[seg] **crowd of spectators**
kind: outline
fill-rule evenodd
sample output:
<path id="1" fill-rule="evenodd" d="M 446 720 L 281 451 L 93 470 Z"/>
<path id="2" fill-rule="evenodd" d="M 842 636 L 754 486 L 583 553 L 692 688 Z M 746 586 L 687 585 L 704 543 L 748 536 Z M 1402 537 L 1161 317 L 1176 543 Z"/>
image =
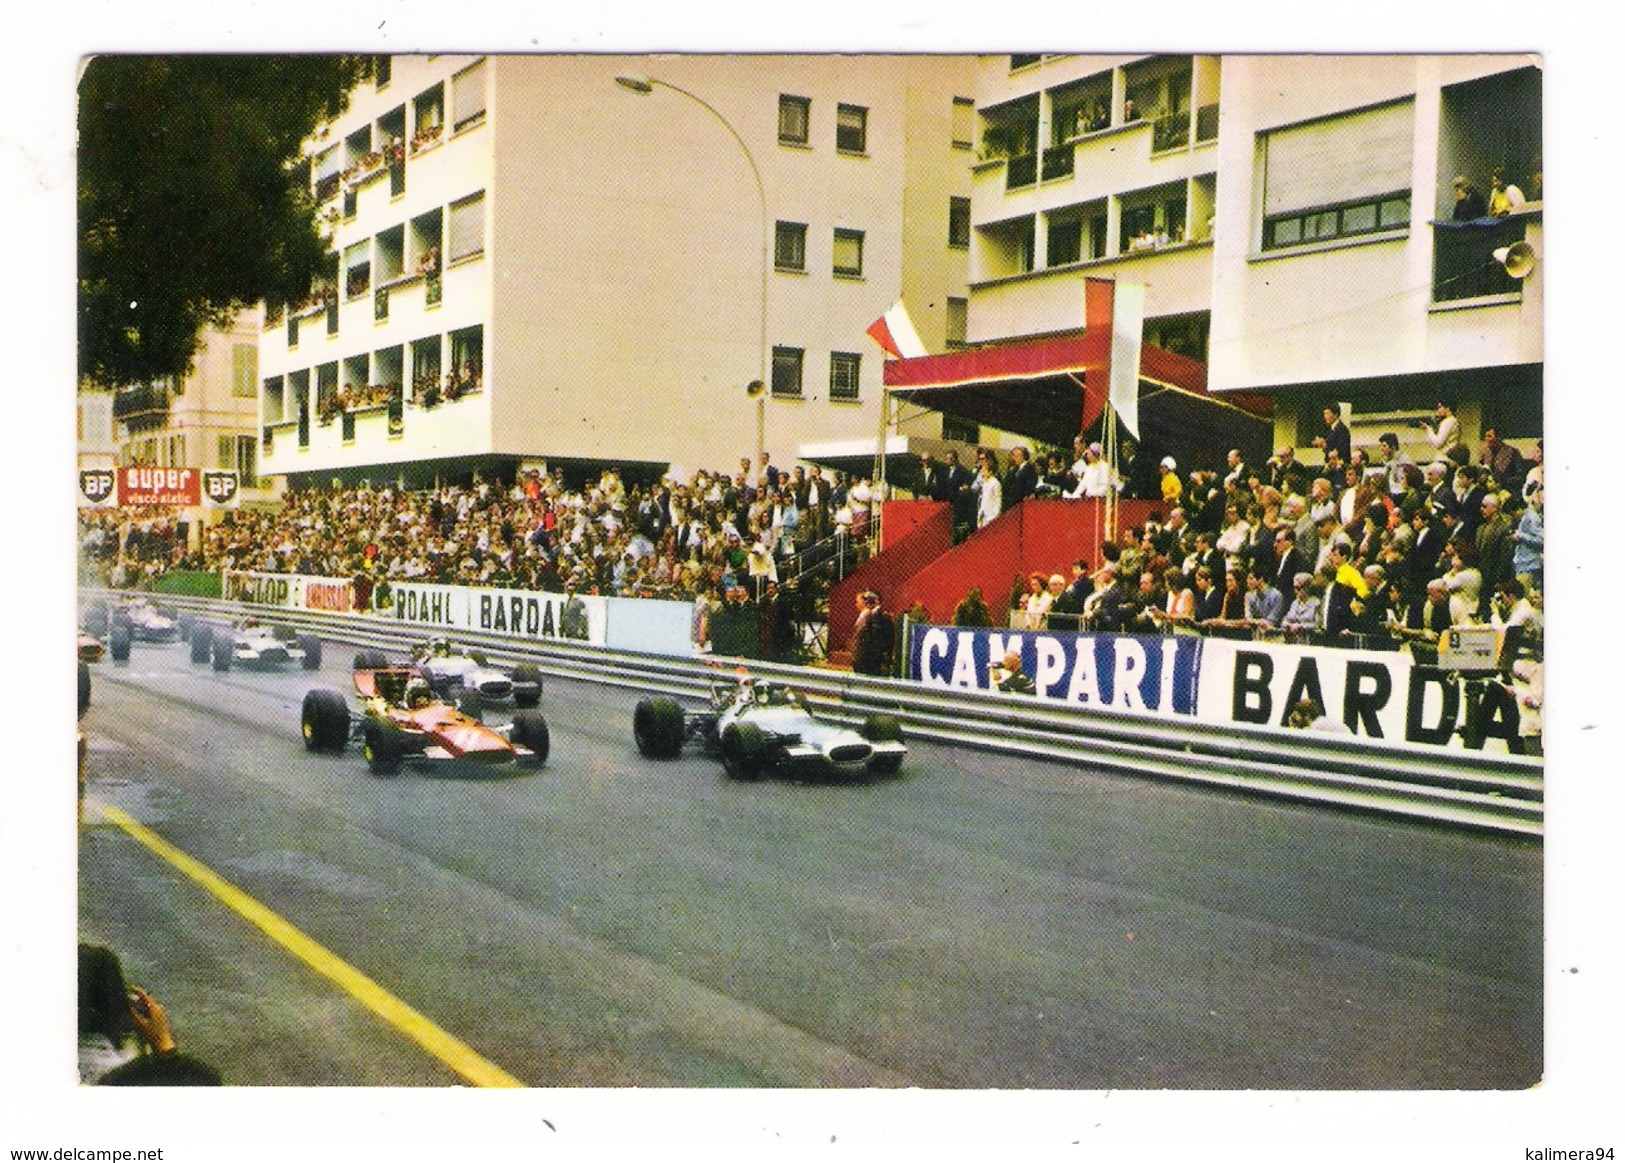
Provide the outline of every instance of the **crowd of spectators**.
<path id="1" fill-rule="evenodd" d="M 1001 481 L 991 457 L 978 456 L 979 480 L 993 479 L 1003 495 L 1101 496 L 1107 488 L 1160 499 L 1168 505 L 1103 548 L 1098 569 L 1082 561 L 1014 580 L 1008 623 L 1021 629 L 1082 628 L 1115 632 L 1198 632 L 1237 636 L 1276 636 L 1323 643 L 1394 649 L 1408 640 L 1419 657 L 1430 658 L 1444 629 L 1480 625 L 1514 631 L 1515 649 L 1505 657 L 1539 655 L 1543 613 L 1543 449 L 1537 439 L 1527 458 L 1488 427 L 1475 457 L 1460 441 L 1457 419 L 1443 402 L 1418 428 L 1437 458 L 1418 465 L 1402 455 L 1399 435 L 1386 432 L 1372 449 L 1354 448 L 1336 407 L 1325 409 L 1326 432 L 1312 443 L 1323 452 L 1320 465 L 1301 462 L 1287 446 L 1263 465 L 1248 465 L 1237 449 L 1227 454 L 1225 472 L 1199 469 L 1181 478 L 1173 458 L 1161 458 L 1154 485 L 1142 476 L 1137 490 L 1122 469 L 1135 473 L 1133 452 L 1119 459 L 1119 478 L 1108 480 L 1098 446 L 1076 441 L 1077 458 L 1067 470 L 1055 454 L 1035 485 L 1022 482 L 1028 458 L 1018 451 Z M 922 465 L 922 487 L 951 500 L 950 474 L 928 458 Z"/>

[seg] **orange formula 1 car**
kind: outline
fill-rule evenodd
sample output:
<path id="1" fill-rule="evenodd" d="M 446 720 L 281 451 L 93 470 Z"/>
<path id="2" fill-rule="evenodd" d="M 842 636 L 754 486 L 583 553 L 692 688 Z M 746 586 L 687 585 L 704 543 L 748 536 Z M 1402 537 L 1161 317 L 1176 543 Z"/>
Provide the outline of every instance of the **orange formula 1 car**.
<path id="1" fill-rule="evenodd" d="M 353 680 L 358 708 L 353 711 L 341 693 L 331 688 L 312 688 L 303 699 L 301 723 L 307 750 L 342 752 L 350 742 L 358 742 L 372 772 L 381 776 L 394 775 L 404 763 L 540 766 L 549 753 L 549 731 L 540 709 L 517 709 L 508 723 L 489 723 L 435 697 L 426 679 L 416 667 L 391 665 L 380 656 L 369 652 L 358 655 Z"/>

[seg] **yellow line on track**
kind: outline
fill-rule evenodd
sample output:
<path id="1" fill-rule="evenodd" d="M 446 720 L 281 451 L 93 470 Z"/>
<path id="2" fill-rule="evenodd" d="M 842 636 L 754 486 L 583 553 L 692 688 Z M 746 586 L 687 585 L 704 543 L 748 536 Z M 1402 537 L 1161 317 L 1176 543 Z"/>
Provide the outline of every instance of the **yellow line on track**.
<path id="1" fill-rule="evenodd" d="M 330 979 L 351 996 L 469 1082 L 480 1087 L 521 1087 L 525 1085 L 294 927 L 284 919 L 116 807 L 93 801 L 93 809 L 194 881 L 318 973 Z"/>

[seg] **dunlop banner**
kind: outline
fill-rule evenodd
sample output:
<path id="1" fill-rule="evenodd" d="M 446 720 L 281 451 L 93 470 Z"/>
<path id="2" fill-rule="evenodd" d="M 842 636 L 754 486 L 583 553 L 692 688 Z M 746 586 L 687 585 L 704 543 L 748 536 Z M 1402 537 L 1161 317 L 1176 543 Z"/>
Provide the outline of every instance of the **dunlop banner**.
<path id="1" fill-rule="evenodd" d="M 354 610 L 353 583 L 348 579 L 317 576 L 228 571 L 222 574 L 222 598 L 258 605 L 297 609 L 350 612 Z"/>

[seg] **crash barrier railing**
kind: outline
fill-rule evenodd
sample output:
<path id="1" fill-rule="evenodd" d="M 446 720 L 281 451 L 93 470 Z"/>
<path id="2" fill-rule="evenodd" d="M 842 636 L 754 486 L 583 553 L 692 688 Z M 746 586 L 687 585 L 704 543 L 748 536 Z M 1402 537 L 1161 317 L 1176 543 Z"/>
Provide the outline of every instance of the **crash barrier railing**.
<path id="1" fill-rule="evenodd" d="M 1313 731 L 1287 731 L 1245 724 L 1201 723 L 1037 701 L 1028 696 L 950 689 L 893 679 L 751 661 L 751 674 L 791 684 L 829 718 L 855 724 L 871 713 L 894 714 L 912 738 L 1257 794 L 1528 836 L 1543 836 L 1543 763 L 1526 757 L 1479 751 L 1434 750 Z M 557 642 L 535 643 L 495 634 L 463 631 L 456 640 L 499 664 L 533 663 L 546 675 L 626 689 L 628 737 L 635 696 L 662 694 L 688 699 L 705 698 L 714 681 L 729 681 L 744 660 L 712 657 L 672 658 Z M 369 616 L 313 611 L 275 610 L 239 603 L 176 595 L 163 603 L 216 627 L 249 613 L 332 643 L 399 652 L 426 637 L 423 628 Z M 117 598 L 115 593 L 84 591 L 81 598 Z"/>

